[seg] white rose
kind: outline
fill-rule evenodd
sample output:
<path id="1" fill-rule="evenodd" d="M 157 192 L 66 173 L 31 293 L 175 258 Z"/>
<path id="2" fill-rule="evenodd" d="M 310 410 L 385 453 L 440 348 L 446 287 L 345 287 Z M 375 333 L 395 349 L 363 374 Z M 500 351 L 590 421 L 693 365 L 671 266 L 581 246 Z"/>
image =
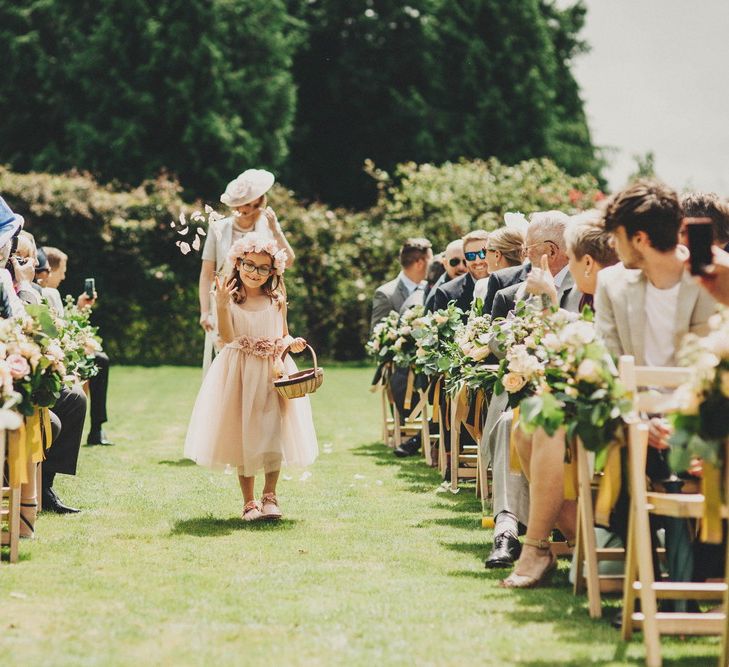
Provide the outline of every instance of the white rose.
<path id="1" fill-rule="evenodd" d="M 600 368 L 598 364 L 591 359 L 584 359 L 580 364 L 577 370 L 577 379 L 586 381 L 587 382 L 597 382 L 600 378 Z"/>
<path id="2" fill-rule="evenodd" d="M 374 340 L 373 340 L 371 345 L 373 350 L 375 351 L 379 351 L 380 349 L 380 341 L 376 339 Z"/>
<path id="3" fill-rule="evenodd" d="M 557 352 L 562 348 L 562 344 L 558 336 L 550 332 L 543 337 L 541 341 L 542 345 L 548 350 L 553 352 Z"/>
<path id="4" fill-rule="evenodd" d="M 502 383 L 506 391 L 510 393 L 514 393 L 517 392 L 525 386 L 526 382 L 526 378 L 520 374 L 509 372 L 502 378 Z"/>
<path id="5" fill-rule="evenodd" d="M 560 340 L 567 344 L 574 346 L 586 345 L 594 341 L 596 334 L 594 324 L 584 321 L 576 321 L 565 326 L 559 334 Z"/>
<path id="6" fill-rule="evenodd" d="M 704 339 L 704 344 L 706 348 L 719 357 L 726 358 L 724 357 L 729 357 L 729 335 L 725 332 L 719 331 L 715 331 Z"/>
<path id="7" fill-rule="evenodd" d="M 407 325 L 401 328 L 399 332 L 401 336 L 407 336 L 411 334 L 412 332 L 412 327 Z"/>
<path id="8" fill-rule="evenodd" d="M 388 340 L 395 340 L 397 337 L 397 333 L 394 331 L 389 331 L 387 337 Z"/>
<path id="9" fill-rule="evenodd" d="M 675 394 L 675 399 L 680 410 L 687 415 L 698 415 L 700 403 L 700 398 L 694 389 L 690 384 L 685 384 L 677 387 Z"/>
<path id="10" fill-rule="evenodd" d="M 481 344 L 484 345 L 488 345 L 490 341 L 491 337 L 491 335 L 487 333 L 484 333 L 477 336 L 476 341 Z"/>

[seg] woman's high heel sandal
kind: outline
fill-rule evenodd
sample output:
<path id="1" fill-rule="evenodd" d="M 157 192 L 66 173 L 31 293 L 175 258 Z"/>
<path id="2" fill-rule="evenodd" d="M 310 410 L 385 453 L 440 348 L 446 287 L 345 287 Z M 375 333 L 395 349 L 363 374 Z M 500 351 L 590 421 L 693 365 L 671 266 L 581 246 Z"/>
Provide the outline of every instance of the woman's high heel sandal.
<path id="1" fill-rule="evenodd" d="M 524 589 L 537 587 L 545 583 L 551 576 L 556 569 L 557 559 L 551 551 L 549 540 L 536 540 L 526 537 L 524 537 L 524 544 L 547 554 L 548 558 L 547 564 L 543 571 L 537 576 L 525 575 L 521 575 L 514 572 L 505 579 L 498 583 L 501 588 L 515 588 Z"/>

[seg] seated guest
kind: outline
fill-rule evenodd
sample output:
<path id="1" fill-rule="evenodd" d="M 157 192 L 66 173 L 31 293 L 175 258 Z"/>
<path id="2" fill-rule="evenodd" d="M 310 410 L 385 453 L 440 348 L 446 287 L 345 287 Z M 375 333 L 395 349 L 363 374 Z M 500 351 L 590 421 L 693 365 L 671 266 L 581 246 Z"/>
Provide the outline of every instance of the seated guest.
<path id="1" fill-rule="evenodd" d="M 42 494 L 44 510 L 59 513 L 76 513 L 80 510 L 65 505 L 58 497 L 52 486 L 57 473 L 75 475 L 86 411 L 86 398 L 80 387 L 76 386 L 72 389 L 64 388 L 51 412 L 52 434 L 52 446 L 48 451 L 42 468 L 43 486 Z M 9 262 L 12 266 L 19 285 L 28 282 L 33 279 L 29 271 L 35 272 L 35 260 L 22 263 L 17 256 L 11 257 L 13 238 L 17 236 L 23 223 L 22 217 L 16 216 L 0 196 L 0 283 L 8 297 L 8 307 L 3 308 L 4 314 L 12 313 L 12 317 L 25 317 L 25 311 L 23 303 L 15 293 L 13 281 L 6 267 Z M 28 502 L 21 490 L 21 512 L 24 517 L 23 522 L 30 534 L 35 520 L 35 504 Z M 35 304 L 35 290 L 32 288 L 23 290 L 23 294 Z"/>
<path id="2" fill-rule="evenodd" d="M 729 307 L 729 253 L 716 248 L 713 249 L 714 259 L 712 266 L 708 267 L 707 273 L 697 278 L 704 289 L 720 303 Z"/>
<path id="3" fill-rule="evenodd" d="M 466 320 L 472 304 L 474 287 L 476 281 L 488 275 L 488 266 L 486 258 L 489 233 L 484 230 L 474 230 L 463 237 L 463 248 L 467 272 L 461 276 L 450 281 L 434 290 L 435 294 L 428 306 L 429 311 L 434 311 L 446 308 L 450 302 L 454 302 L 457 307 L 464 311 L 464 321 Z"/>
<path id="4" fill-rule="evenodd" d="M 530 437 L 520 429 L 515 433 L 521 465 L 529 482 L 529 512 L 526 535 L 520 557 L 512 574 L 500 584 L 507 588 L 531 588 L 539 585 L 556 563 L 549 546 L 548 538 L 555 525 L 570 542 L 575 538 L 576 502 L 564 500 L 564 461 L 566 444 L 564 428 L 550 436 L 540 428 Z M 600 211 L 590 211 L 572 218 L 566 230 L 566 248 L 569 261 L 569 270 L 574 279 L 576 288 L 584 295 L 582 306 L 590 303 L 597 286 L 597 276 L 602 269 L 617 263 L 618 258 L 611 245 L 610 233 L 605 232 Z M 555 305 L 559 302 L 551 273 L 534 270 L 529 292 L 548 294 Z"/>
<path id="5" fill-rule="evenodd" d="M 110 362 L 108 357 L 102 350 L 94 354 L 96 364 L 98 368 L 98 373 L 89 379 L 90 409 L 90 429 L 87 441 L 87 445 L 104 445 L 109 446 L 113 444 L 107 438 L 102 425 L 108 420 L 107 411 L 107 399 Z M 55 247 L 43 248 L 50 270 L 45 280 L 45 287 L 43 287 L 43 294 L 61 318 L 65 312 L 58 288 L 61 282 L 65 279 L 67 268 L 67 255 Z M 77 299 L 77 307 L 82 308 L 92 308 L 96 302 L 96 294 L 92 299 L 84 292 Z"/>
<path id="6" fill-rule="evenodd" d="M 531 266 L 540 266 L 542 255 L 546 255 L 551 272 L 561 300 L 580 297 L 572 293 L 573 281 L 568 270 L 568 261 L 565 248 L 564 233 L 569 217 L 560 211 L 536 212 L 531 217 L 525 240 L 525 252 Z M 515 306 L 518 300 L 524 296 L 524 283 L 513 283 L 495 294 L 491 311 L 492 318 L 505 317 Z M 566 302 L 560 305 L 566 306 Z"/>
<path id="7" fill-rule="evenodd" d="M 488 265 L 489 277 L 478 280 L 474 290 L 474 299 L 481 298 L 484 302 L 483 313 L 490 313 L 493 305 L 493 299 L 497 291 L 517 282 L 522 282 L 526 277 L 528 269 L 522 265 L 524 254 L 524 237 L 519 230 L 507 227 L 502 227 L 490 233 L 488 243 L 486 260 Z"/>
<path id="8" fill-rule="evenodd" d="M 424 289 L 427 270 L 433 256 L 431 245 L 427 239 L 421 238 L 411 238 L 406 241 L 400 249 L 399 260 L 402 269 L 396 278 L 378 287 L 375 292 L 373 300 L 370 332 L 374 329 L 375 325 L 392 311 L 400 312 L 403 305 L 412 292 Z"/>
<path id="9" fill-rule="evenodd" d="M 425 305 L 427 310 L 431 311 L 430 303 L 435 296 L 436 289 L 442 285 L 463 275 L 467 272 L 464 254 L 463 253 L 463 243 L 462 239 L 458 239 L 448 244 L 444 253 L 443 260 L 444 271 L 440 278 L 430 289 L 426 291 Z"/>
<path id="10" fill-rule="evenodd" d="M 711 218 L 714 234 L 714 244 L 725 250 L 729 250 L 729 203 L 719 198 L 715 193 L 691 192 L 681 196 L 681 206 L 684 216 L 679 231 L 679 242 L 684 245 L 688 245 L 688 236 L 686 228 L 686 218 Z"/>
<path id="11" fill-rule="evenodd" d="M 392 311 L 403 313 L 415 300 L 424 296 L 425 281 L 428 267 L 433 257 L 431 243 L 425 238 L 412 238 L 407 240 L 400 249 L 399 260 L 402 269 L 395 279 L 378 287 L 374 294 L 371 323 L 371 329 Z M 401 419 L 405 419 L 411 411 L 404 408 L 407 387 L 408 369 L 398 367 L 390 378 L 390 387 Z M 395 456 L 410 456 L 416 454 L 420 447 L 420 437 L 415 435 L 395 450 Z"/>

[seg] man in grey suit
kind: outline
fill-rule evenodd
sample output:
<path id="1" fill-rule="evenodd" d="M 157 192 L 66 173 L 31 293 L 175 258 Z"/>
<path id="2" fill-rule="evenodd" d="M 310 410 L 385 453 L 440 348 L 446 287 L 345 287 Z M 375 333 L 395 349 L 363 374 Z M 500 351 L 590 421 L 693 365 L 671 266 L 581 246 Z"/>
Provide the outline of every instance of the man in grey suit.
<path id="1" fill-rule="evenodd" d="M 561 306 L 565 308 L 573 290 L 573 280 L 569 273 L 564 234 L 569 217 L 560 211 L 535 212 L 531 217 L 525 240 L 525 252 L 531 266 L 541 267 L 541 257 L 546 254 L 550 270 L 554 280 Z M 525 282 L 515 282 L 495 294 L 490 312 L 493 317 L 505 317 L 515 306 L 517 301 L 525 295 Z M 514 267 L 515 276 L 520 275 L 519 268 L 523 272 L 525 267 Z M 572 294 L 571 298 L 579 300 L 578 294 Z"/>
<path id="2" fill-rule="evenodd" d="M 428 267 L 433 257 L 431 243 L 425 238 L 411 238 L 406 240 L 400 250 L 399 261 L 402 269 L 396 278 L 378 287 L 375 292 L 373 299 L 372 313 L 370 330 L 371 332 L 375 325 L 392 311 L 400 312 L 407 299 L 416 290 L 423 289 Z"/>
<path id="3" fill-rule="evenodd" d="M 401 313 L 411 306 L 423 303 L 425 282 L 428 267 L 433 258 L 431 243 L 425 238 L 410 238 L 405 241 L 399 253 L 399 259 L 402 270 L 396 278 L 378 287 L 374 294 L 371 324 L 371 329 L 392 311 Z M 405 410 L 404 405 L 408 373 L 408 369 L 396 369 L 390 380 L 390 385 L 394 399 L 402 418 L 406 418 L 410 410 Z M 417 453 L 420 446 L 420 437 L 413 437 L 395 450 L 397 456 L 409 456 Z"/>

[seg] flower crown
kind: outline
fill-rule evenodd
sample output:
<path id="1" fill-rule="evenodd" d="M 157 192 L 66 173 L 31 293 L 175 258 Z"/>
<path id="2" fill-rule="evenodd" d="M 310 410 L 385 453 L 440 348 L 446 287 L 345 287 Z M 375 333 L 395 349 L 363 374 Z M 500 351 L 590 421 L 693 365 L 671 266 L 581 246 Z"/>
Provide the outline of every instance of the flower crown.
<path id="1" fill-rule="evenodd" d="M 284 273 L 288 257 L 285 249 L 280 249 L 273 239 L 267 238 L 256 232 L 251 232 L 235 242 L 232 246 L 227 257 L 231 264 L 235 264 L 236 260 L 241 259 L 248 253 L 265 253 L 271 256 L 273 261 L 273 267 L 276 274 L 280 276 Z"/>

